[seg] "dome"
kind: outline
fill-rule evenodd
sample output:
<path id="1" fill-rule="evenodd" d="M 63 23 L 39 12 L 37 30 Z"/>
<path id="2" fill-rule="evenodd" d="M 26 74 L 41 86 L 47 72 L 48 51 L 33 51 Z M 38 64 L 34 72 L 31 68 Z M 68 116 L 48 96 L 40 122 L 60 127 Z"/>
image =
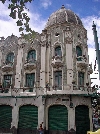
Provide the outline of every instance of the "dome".
<path id="1" fill-rule="evenodd" d="M 78 25 L 81 25 L 82 27 L 82 22 L 78 16 L 72 11 L 68 9 L 65 8 L 63 4 L 61 8 L 62 9 L 60 9 L 55 12 L 51 14 L 46 24 L 45 28 L 46 28 L 55 24 L 59 24 L 64 23 L 66 22 L 71 23 Z"/>

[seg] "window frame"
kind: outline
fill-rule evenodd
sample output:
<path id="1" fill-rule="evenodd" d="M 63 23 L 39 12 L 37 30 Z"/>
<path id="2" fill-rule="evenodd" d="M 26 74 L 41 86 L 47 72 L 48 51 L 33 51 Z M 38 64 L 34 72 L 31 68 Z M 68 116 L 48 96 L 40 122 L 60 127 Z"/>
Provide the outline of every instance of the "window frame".
<path id="1" fill-rule="evenodd" d="M 6 59 L 6 64 L 13 63 L 14 63 L 14 54 L 15 53 L 11 52 L 7 54 Z"/>
<path id="2" fill-rule="evenodd" d="M 80 86 L 84 86 L 84 82 L 85 74 L 84 72 L 78 72 L 78 85 Z"/>
<path id="3" fill-rule="evenodd" d="M 26 73 L 25 76 L 25 84 L 26 82 L 25 87 L 28 87 L 33 88 L 35 83 L 35 73 Z M 26 78 L 30 77 L 31 81 Z M 33 74 L 33 78 L 32 80 L 32 76 Z M 33 84 L 32 82 L 33 79 Z M 28 82 L 29 82 L 29 83 L 28 84 Z"/>
<path id="4" fill-rule="evenodd" d="M 8 75 L 4 75 L 4 77 L 3 77 L 3 86 L 4 88 L 10 88 L 10 86 L 12 85 L 12 75 L 11 74 L 8 74 Z M 7 83 L 7 81 L 11 81 Z M 9 85 L 7 85 L 8 83 Z M 7 78 L 6 77 L 7 77 Z M 5 78 L 6 78 L 6 79 Z"/>
<path id="5" fill-rule="evenodd" d="M 59 70 L 55 71 L 54 72 L 54 87 L 58 90 L 62 90 L 62 70 L 57 71 Z M 56 82 L 57 80 L 57 84 Z"/>
<path id="6" fill-rule="evenodd" d="M 30 50 L 27 54 L 27 62 L 31 62 L 29 63 L 34 62 L 36 61 L 36 51 L 37 50 L 34 49 Z"/>
<path id="7" fill-rule="evenodd" d="M 76 51 L 77 57 L 83 56 L 82 55 L 82 50 L 80 46 L 76 46 Z M 80 58 L 78 58 L 77 61 L 82 61 L 82 59 Z"/>
<path id="8" fill-rule="evenodd" d="M 62 53 L 61 46 L 56 46 L 55 49 L 55 56 L 59 56 L 62 57 Z"/>

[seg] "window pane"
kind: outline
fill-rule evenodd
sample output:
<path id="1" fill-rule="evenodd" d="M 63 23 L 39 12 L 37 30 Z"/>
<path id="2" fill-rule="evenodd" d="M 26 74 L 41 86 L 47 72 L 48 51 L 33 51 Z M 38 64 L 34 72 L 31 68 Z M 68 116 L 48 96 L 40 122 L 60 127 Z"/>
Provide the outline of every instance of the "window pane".
<path id="1" fill-rule="evenodd" d="M 36 60 L 36 51 L 34 50 L 30 50 L 32 51 L 29 51 L 28 55 L 27 60 L 31 62 L 32 60 Z"/>
<path id="2" fill-rule="evenodd" d="M 76 49 L 77 57 L 82 56 L 82 51 L 80 47 L 78 46 L 76 46 Z M 81 58 L 76 59 L 79 61 L 81 61 Z"/>
<path id="3" fill-rule="evenodd" d="M 55 55 L 57 55 L 62 56 L 61 49 L 61 47 L 59 46 L 55 48 Z"/>
<path id="4" fill-rule="evenodd" d="M 14 62 L 14 53 L 9 53 L 7 56 L 7 57 L 6 61 L 9 62 Z"/>
<path id="5" fill-rule="evenodd" d="M 82 85 L 83 87 L 84 83 L 84 73 L 80 72 L 78 72 L 78 85 Z"/>
<path id="6" fill-rule="evenodd" d="M 34 73 L 30 74 L 26 74 L 26 86 L 29 87 L 34 87 L 35 75 Z"/>
<path id="7" fill-rule="evenodd" d="M 9 88 L 12 83 L 11 79 L 12 81 L 12 75 L 4 75 L 4 78 L 3 87 L 7 88 L 8 86 Z"/>
<path id="8" fill-rule="evenodd" d="M 61 91 L 62 87 L 62 71 L 56 71 L 54 74 L 55 79 L 54 77 L 55 80 L 55 84 L 53 85 L 56 85 L 58 90 L 59 88 Z"/>

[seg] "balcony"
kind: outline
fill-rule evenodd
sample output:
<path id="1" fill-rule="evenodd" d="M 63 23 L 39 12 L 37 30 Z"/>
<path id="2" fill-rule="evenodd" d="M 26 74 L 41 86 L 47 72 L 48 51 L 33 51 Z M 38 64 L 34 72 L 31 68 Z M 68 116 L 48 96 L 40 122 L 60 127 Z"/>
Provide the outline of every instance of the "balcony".
<path id="1" fill-rule="evenodd" d="M 0 88 L 0 96 L 11 96 L 11 88 L 2 88 L 4 87 Z"/>
<path id="2" fill-rule="evenodd" d="M 73 90 L 74 94 L 86 94 L 87 95 L 97 93 L 97 89 L 89 86 L 83 86 L 73 85 Z"/>
<path id="3" fill-rule="evenodd" d="M 93 73 L 92 64 L 89 64 L 89 66 L 88 73 L 91 74 Z"/>
<path id="4" fill-rule="evenodd" d="M 36 60 L 32 59 L 29 60 L 25 62 L 27 63 L 24 64 L 24 68 L 25 70 L 29 70 L 36 69 Z"/>
<path id="5" fill-rule="evenodd" d="M 3 62 L 2 71 L 6 72 L 7 71 L 13 71 L 13 62 L 5 62 L 4 64 Z"/>
<path id="6" fill-rule="evenodd" d="M 57 55 L 58 56 L 53 56 L 52 59 L 52 64 L 51 64 L 54 68 L 58 68 L 63 66 L 62 60 L 61 56 Z"/>
<path id="7" fill-rule="evenodd" d="M 87 96 L 97 94 L 97 89 L 92 87 L 76 86 L 78 85 L 69 84 L 71 85 L 66 85 L 62 86 L 62 89 L 59 89 L 59 87 L 49 86 L 49 88 L 45 87 L 46 88 L 39 87 L 35 87 L 31 88 L 29 87 L 13 88 L 0 88 L 0 94 L 1 98 L 3 96 L 12 96 L 19 97 L 23 96 L 21 97 L 28 96 L 33 96 L 37 97 L 45 95 L 71 95 L 69 94 L 76 95 L 80 95 Z"/>
<path id="8" fill-rule="evenodd" d="M 80 86 L 72 84 L 69 84 L 65 85 L 60 86 L 62 87 L 52 86 L 46 87 L 46 91 L 45 89 L 46 92 L 43 94 L 50 95 L 56 94 L 54 95 L 58 94 L 56 95 L 61 94 L 65 94 L 80 95 L 84 95 L 82 96 L 87 95 L 85 96 L 90 95 L 92 95 L 96 93 L 97 93 L 97 92 L 96 88 L 91 87 L 87 86 Z"/>
<path id="9" fill-rule="evenodd" d="M 86 68 L 88 65 L 87 58 L 84 56 L 80 56 L 78 57 L 77 58 L 77 65 L 78 67 L 82 67 Z"/>

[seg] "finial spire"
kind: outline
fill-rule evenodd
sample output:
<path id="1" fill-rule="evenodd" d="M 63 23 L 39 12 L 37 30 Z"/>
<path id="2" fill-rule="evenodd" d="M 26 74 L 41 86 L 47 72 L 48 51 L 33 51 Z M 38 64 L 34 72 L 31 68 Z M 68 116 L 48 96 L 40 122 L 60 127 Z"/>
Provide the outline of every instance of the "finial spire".
<path id="1" fill-rule="evenodd" d="M 61 9 L 64 9 L 65 7 L 66 6 L 62 5 Z"/>

